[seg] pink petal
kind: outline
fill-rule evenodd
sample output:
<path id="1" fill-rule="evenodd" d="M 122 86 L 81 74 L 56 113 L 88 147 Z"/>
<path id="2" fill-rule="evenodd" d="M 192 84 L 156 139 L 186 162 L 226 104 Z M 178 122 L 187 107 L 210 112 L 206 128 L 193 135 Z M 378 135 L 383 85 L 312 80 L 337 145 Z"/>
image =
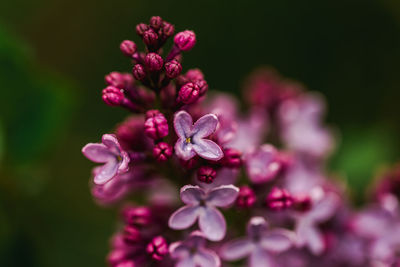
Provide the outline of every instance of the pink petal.
<path id="1" fill-rule="evenodd" d="M 240 239 L 234 240 L 225 244 L 222 248 L 220 252 L 221 257 L 225 260 L 230 261 L 234 261 L 245 257 L 251 253 L 254 249 L 254 245 L 250 240 L 246 238 L 244 238 Z"/>
<path id="2" fill-rule="evenodd" d="M 97 163 L 104 163 L 115 157 L 115 155 L 111 153 L 105 145 L 96 143 L 89 143 L 82 148 L 82 153 L 90 160 Z"/>
<path id="3" fill-rule="evenodd" d="M 202 211 L 199 216 L 199 227 L 204 234 L 206 238 L 212 241 L 218 241 L 222 240 L 225 235 L 226 231 L 226 223 L 224 218 L 222 214 L 216 208 L 212 207 L 205 207 Z"/>
<path id="4" fill-rule="evenodd" d="M 221 207 L 225 207 L 231 204 L 235 201 L 237 197 L 240 189 L 233 185 L 223 185 L 213 189 L 210 191 L 206 200 L 207 204 L 214 206 Z"/>
<path id="5" fill-rule="evenodd" d="M 113 158 L 110 160 L 105 164 L 101 167 L 100 166 L 99 172 L 95 175 L 94 179 L 94 183 L 97 184 L 103 184 L 107 182 L 117 175 L 119 165 L 117 159 Z"/>
<path id="6" fill-rule="evenodd" d="M 203 138 L 207 137 L 213 133 L 214 133 L 218 124 L 218 119 L 216 115 L 212 114 L 206 114 L 196 121 L 196 122 L 193 127 L 193 135 L 197 138 Z"/>
<path id="7" fill-rule="evenodd" d="M 169 252 L 172 258 L 185 258 L 189 256 L 190 252 L 190 250 L 183 242 L 179 241 L 171 244 L 170 244 L 169 248 Z"/>
<path id="8" fill-rule="evenodd" d="M 122 150 L 120 155 L 122 159 L 119 163 L 119 167 L 118 169 L 119 173 L 125 172 L 129 170 L 129 168 L 130 158 L 128 153 Z"/>
<path id="9" fill-rule="evenodd" d="M 119 144 L 118 140 L 114 134 L 104 134 L 102 137 L 102 142 L 109 150 L 110 151 L 116 155 L 120 155 L 121 151 L 121 148 Z"/>
<path id="10" fill-rule="evenodd" d="M 309 216 L 314 220 L 318 222 L 322 222 L 325 221 L 333 216 L 335 212 L 339 205 L 340 200 L 338 196 L 337 196 L 333 193 L 328 193 L 318 202 L 315 205 L 310 212 Z"/>
<path id="11" fill-rule="evenodd" d="M 310 248 L 311 252 L 315 255 L 319 255 L 324 251 L 325 247 L 325 246 L 322 234 L 320 233 L 318 229 L 307 220 L 302 220 L 298 223 L 296 231 L 298 238 L 299 245 L 306 245 Z"/>
<path id="12" fill-rule="evenodd" d="M 197 265 L 203 267 L 217 267 L 221 266 L 221 262 L 217 254 L 210 250 L 204 249 L 205 248 L 200 248 L 194 256 L 194 260 Z"/>
<path id="13" fill-rule="evenodd" d="M 259 266 L 266 267 L 278 267 L 273 257 L 267 252 L 261 248 L 259 247 L 258 247 L 254 249 L 250 256 L 249 266 L 252 267 L 261 267 Z"/>
<path id="14" fill-rule="evenodd" d="M 205 139 L 201 139 L 199 140 L 194 140 L 193 148 L 198 155 L 203 158 L 210 160 L 216 161 L 220 160 L 223 156 L 224 155 L 219 145 L 218 145 L 214 142 L 210 140 Z"/>
<path id="15" fill-rule="evenodd" d="M 174 126 L 176 133 L 177 134 L 179 138 L 183 138 L 184 139 L 188 137 L 190 137 L 193 124 L 192 118 L 188 112 L 184 111 L 180 111 L 176 113 L 175 112 L 174 121 Z"/>
<path id="16" fill-rule="evenodd" d="M 198 186 L 189 185 L 185 185 L 185 186 L 181 188 L 180 193 L 181 198 L 184 203 L 188 205 L 195 204 L 197 204 L 203 199 L 205 195 L 203 190 Z"/>
<path id="17" fill-rule="evenodd" d="M 172 214 L 169 219 L 168 223 L 170 228 L 177 230 L 180 230 L 185 229 L 193 225 L 198 217 L 199 213 L 199 206 L 184 206 L 179 209 Z"/>
<path id="18" fill-rule="evenodd" d="M 279 252 L 279 253 L 289 249 L 292 245 L 294 240 L 293 233 L 289 231 L 282 229 L 278 229 L 274 230 L 271 230 L 265 233 L 262 237 L 260 241 L 261 246 L 266 250 L 277 253 Z"/>
<path id="19" fill-rule="evenodd" d="M 175 152 L 177 156 L 181 159 L 186 160 L 188 160 L 194 157 L 196 154 L 195 150 L 193 149 L 193 145 L 189 143 L 190 144 L 186 143 L 184 139 L 178 139 L 178 140 L 175 145 Z"/>
<path id="20" fill-rule="evenodd" d="M 193 258 L 193 257 L 190 256 L 181 260 L 176 263 L 175 267 L 197 267 L 195 262 Z"/>

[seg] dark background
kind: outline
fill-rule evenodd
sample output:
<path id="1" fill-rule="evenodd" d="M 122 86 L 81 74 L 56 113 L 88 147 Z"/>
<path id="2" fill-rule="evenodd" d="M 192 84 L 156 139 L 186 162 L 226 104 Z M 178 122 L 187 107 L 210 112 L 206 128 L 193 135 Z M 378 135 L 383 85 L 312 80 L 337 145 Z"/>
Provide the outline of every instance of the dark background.
<path id="1" fill-rule="evenodd" d="M 196 32 L 198 41 L 196 47 L 184 56 L 184 69 L 198 67 L 202 69 L 211 88 L 238 94 L 244 77 L 258 65 L 269 64 L 286 76 L 300 81 L 312 90 L 320 91 L 326 96 L 329 106 L 328 121 L 337 128 L 340 134 L 339 148 L 331 163 L 332 170 L 351 186 L 349 192 L 359 203 L 371 180 L 379 170 L 396 162 L 400 157 L 399 141 L 400 131 L 399 101 L 400 97 L 400 2 L 396 0 L 277 1 L 139 1 L 15 0 L 0 2 L 0 266 L 66 266 L 104 266 L 104 259 L 108 249 L 108 240 L 116 225 L 116 210 L 97 207 L 90 196 L 88 184 L 91 163 L 81 155 L 80 148 L 88 142 L 97 142 L 103 133 L 110 131 L 127 113 L 105 106 L 100 97 L 104 75 L 114 70 L 129 71 L 129 63 L 119 52 L 119 42 L 128 38 L 140 43 L 139 39 L 134 33 L 134 26 L 141 21 L 147 22 L 151 15 L 158 15 L 175 24 L 177 31 L 191 29 Z"/>

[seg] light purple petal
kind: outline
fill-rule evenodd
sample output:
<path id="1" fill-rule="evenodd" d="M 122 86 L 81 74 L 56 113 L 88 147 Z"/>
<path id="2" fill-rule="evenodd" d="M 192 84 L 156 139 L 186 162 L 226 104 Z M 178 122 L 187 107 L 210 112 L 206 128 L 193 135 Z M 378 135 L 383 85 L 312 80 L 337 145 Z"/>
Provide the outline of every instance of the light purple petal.
<path id="1" fill-rule="evenodd" d="M 202 210 L 202 211 L 199 216 L 199 227 L 204 234 L 206 238 L 212 241 L 218 241 L 222 240 L 225 235 L 226 231 L 226 222 L 223 216 L 220 211 L 219 211 L 215 208 L 211 207 L 207 207 Z"/>
<path id="2" fill-rule="evenodd" d="M 289 249 L 292 245 L 294 240 L 292 232 L 282 229 L 274 229 L 276 230 L 271 230 L 262 235 L 262 237 L 260 241 L 260 245 L 266 250 L 276 253 L 279 253 Z"/>
<path id="3" fill-rule="evenodd" d="M 329 193 L 324 196 L 319 202 L 317 202 L 310 212 L 309 216 L 314 220 L 318 222 L 322 222 L 325 221 L 333 216 L 338 206 L 340 201 L 338 197 L 333 193 Z"/>
<path id="4" fill-rule="evenodd" d="M 233 185 L 223 185 L 213 189 L 210 191 L 206 200 L 207 204 L 210 205 L 220 207 L 225 207 L 231 204 L 235 201 L 237 197 L 240 189 Z"/>
<path id="5" fill-rule="evenodd" d="M 259 266 L 266 267 L 278 267 L 275 261 L 272 256 L 268 252 L 264 250 L 260 247 L 256 247 L 253 251 L 250 256 L 249 266 L 252 267 L 261 267 Z"/>
<path id="6" fill-rule="evenodd" d="M 194 260 L 197 265 L 201 267 L 217 267 L 221 266 L 221 262 L 217 254 L 210 250 L 202 248 L 200 248 L 194 256 Z"/>
<path id="7" fill-rule="evenodd" d="M 199 139 L 207 137 L 213 133 L 214 133 L 218 124 L 218 119 L 216 115 L 212 114 L 206 114 L 196 121 L 193 127 L 193 132 L 194 138 L 198 138 Z"/>
<path id="8" fill-rule="evenodd" d="M 170 244 L 169 248 L 169 252 L 172 258 L 184 258 L 188 257 L 190 253 L 190 249 L 184 244 L 184 242 L 179 241 L 171 244 Z"/>
<path id="9" fill-rule="evenodd" d="M 194 151 L 193 146 L 190 142 L 189 144 L 183 139 L 178 139 L 178 140 L 175 145 L 175 152 L 177 156 L 181 159 L 186 160 L 188 160 L 194 157 L 196 154 L 195 149 Z"/>
<path id="10" fill-rule="evenodd" d="M 193 124 L 192 118 L 190 114 L 188 112 L 184 111 L 180 111 L 176 113 L 175 112 L 174 121 L 174 126 L 176 133 L 177 134 L 179 138 L 186 139 L 184 138 L 190 137 L 192 131 L 191 131 Z"/>
<path id="11" fill-rule="evenodd" d="M 219 253 L 224 260 L 231 261 L 237 260 L 245 257 L 251 253 L 254 249 L 254 244 L 247 238 L 242 238 L 240 239 L 234 240 L 225 244 L 221 249 Z"/>
<path id="12" fill-rule="evenodd" d="M 175 267 L 197 267 L 193 257 L 189 256 L 190 257 L 184 258 L 180 260 L 176 263 Z"/>
<path id="13" fill-rule="evenodd" d="M 121 152 L 121 148 L 119 144 L 118 140 L 114 134 L 104 134 L 102 137 L 102 143 L 108 148 L 110 152 L 114 153 L 116 155 L 120 155 Z"/>
<path id="14" fill-rule="evenodd" d="M 210 140 L 204 139 L 200 139 L 198 140 L 194 140 L 193 148 L 198 155 L 203 158 L 210 160 L 216 161 L 220 160 L 223 156 L 224 155 L 222 150 L 219 145 L 218 145 L 214 142 Z"/>
<path id="15" fill-rule="evenodd" d="M 204 199 L 205 195 L 204 191 L 198 186 L 188 185 L 186 185 L 181 188 L 180 193 L 181 199 L 184 203 L 188 205 L 197 204 L 203 199 Z"/>
<path id="16" fill-rule="evenodd" d="M 105 164 L 101 167 L 100 166 L 99 172 L 95 175 L 94 179 L 94 183 L 99 184 L 103 184 L 107 182 L 111 179 L 117 175 L 119 165 L 117 159 L 115 158 L 113 158 Z"/>
<path id="17" fill-rule="evenodd" d="M 199 213 L 199 207 L 197 206 L 184 206 L 179 209 L 172 214 L 169 219 L 168 223 L 170 228 L 177 230 L 180 230 L 185 229 L 193 225 L 198 217 Z"/>
<path id="18" fill-rule="evenodd" d="M 125 172 L 129 170 L 129 168 L 130 158 L 128 153 L 124 151 L 121 151 L 120 158 L 121 156 L 121 161 L 119 161 L 119 167 L 118 169 L 119 173 Z"/>
<path id="19" fill-rule="evenodd" d="M 110 160 L 111 159 L 115 158 L 115 155 L 111 153 L 105 145 L 96 143 L 89 143 L 82 148 L 82 153 L 90 160 L 97 163 L 104 163 Z"/>
<path id="20" fill-rule="evenodd" d="M 318 229 L 307 220 L 301 220 L 298 224 L 296 228 L 297 238 L 298 236 L 298 242 L 300 246 L 306 245 L 310 248 L 311 252 L 315 255 L 319 255 L 324 251 L 325 247 L 325 246 L 322 234 L 320 233 Z"/>

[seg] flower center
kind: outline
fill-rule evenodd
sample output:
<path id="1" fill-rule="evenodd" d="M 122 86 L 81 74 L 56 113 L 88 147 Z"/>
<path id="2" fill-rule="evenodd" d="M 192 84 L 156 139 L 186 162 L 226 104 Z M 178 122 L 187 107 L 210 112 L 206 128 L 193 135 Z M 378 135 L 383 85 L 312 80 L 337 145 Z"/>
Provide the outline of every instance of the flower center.
<path id="1" fill-rule="evenodd" d="M 188 144 L 191 143 L 191 137 L 187 137 L 186 140 L 187 145 Z"/>
<path id="2" fill-rule="evenodd" d="M 118 156 L 116 157 L 119 162 L 122 161 L 122 157 L 120 155 L 116 155 Z"/>

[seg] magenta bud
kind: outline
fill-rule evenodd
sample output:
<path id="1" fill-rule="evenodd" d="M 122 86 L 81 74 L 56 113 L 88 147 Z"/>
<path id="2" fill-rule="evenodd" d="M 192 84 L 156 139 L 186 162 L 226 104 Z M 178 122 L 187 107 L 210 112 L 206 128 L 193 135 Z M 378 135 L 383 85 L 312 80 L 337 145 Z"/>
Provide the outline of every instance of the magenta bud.
<path id="1" fill-rule="evenodd" d="M 120 45 L 120 49 L 123 54 L 128 57 L 132 57 L 135 52 L 136 54 L 137 48 L 136 44 L 132 41 L 128 40 L 123 40 Z"/>
<path id="2" fill-rule="evenodd" d="M 197 80 L 196 82 L 195 80 L 195 84 L 199 87 L 200 92 L 200 96 L 201 96 L 205 95 L 208 90 L 208 85 L 206 81 L 204 80 Z"/>
<path id="3" fill-rule="evenodd" d="M 154 16 L 150 18 L 150 24 L 149 22 L 150 27 L 151 27 L 155 30 L 156 30 L 160 29 L 163 24 L 163 21 L 161 17 L 157 16 Z"/>
<path id="4" fill-rule="evenodd" d="M 169 37 L 171 37 L 174 33 L 175 29 L 174 25 L 171 24 L 167 22 L 164 22 L 163 25 L 162 29 L 163 33 L 164 36 L 168 38 Z"/>
<path id="5" fill-rule="evenodd" d="M 242 154 L 240 151 L 233 148 L 229 148 L 224 150 L 224 156 L 221 160 L 221 164 L 227 167 L 232 168 L 239 168 L 242 164 L 242 160 L 241 158 Z"/>
<path id="6" fill-rule="evenodd" d="M 209 184 L 213 182 L 215 178 L 217 173 L 215 169 L 209 166 L 202 166 L 198 169 L 197 173 L 197 177 L 199 181 Z"/>
<path id="7" fill-rule="evenodd" d="M 150 29 L 143 33 L 143 39 L 144 43 L 148 46 L 154 46 L 156 43 L 157 45 L 158 35 L 154 30 Z"/>
<path id="8" fill-rule="evenodd" d="M 135 267 L 137 266 L 133 260 L 125 260 L 120 262 L 114 266 L 112 267 Z"/>
<path id="9" fill-rule="evenodd" d="M 142 81 L 146 76 L 146 72 L 144 66 L 140 64 L 136 64 L 136 66 L 135 64 L 132 70 L 133 77 L 137 80 Z"/>
<path id="10" fill-rule="evenodd" d="M 166 76 L 171 79 L 173 79 L 177 77 L 181 72 L 182 71 L 182 67 L 180 63 L 177 60 L 173 59 L 165 64 L 165 68 Z"/>
<path id="11" fill-rule="evenodd" d="M 294 197 L 293 198 L 293 205 L 294 209 L 298 211 L 303 212 L 309 211 L 312 207 L 312 201 L 310 196 L 306 195 L 298 195 Z"/>
<path id="12" fill-rule="evenodd" d="M 172 146 L 167 143 L 163 142 L 160 142 L 156 144 L 153 149 L 153 155 L 159 163 L 160 162 L 164 162 L 168 160 L 172 155 L 173 154 L 173 150 Z"/>
<path id="13" fill-rule="evenodd" d="M 267 206 L 268 207 L 272 210 L 276 211 L 280 211 L 289 208 L 293 205 L 293 199 L 289 192 L 285 189 L 281 189 L 277 187 L 274 187 L 270 192 L 266 198 L 265 202 Z"/>
<path id="14" fill-rule="evenodd" d="M 108 86 L 107 88 L 103 89 L 102 94 L 102 98 L 105 103 L 110 106 L 120 106 L 123 102 L 125 97 L 122 89 L 117 88 L 113 86 Z"/>
<path id="15" fill-rule="evenodd" d="M 196 84 L 189 82 L 182 86 L 180 90 L 179 91 L 179 100 L 185 104 L 191 104 L 195 102 L 199 99 L 200 95 L 200 89 Z"/>
<path id="16" fill-rule="evenodd" d="M 133 244 L 138 243 L 140 240 L 141 242 L 141 234 L 139 230 L 135 227 L 130 225 L 126 225 L 124 228 L 123 234 L 123 238 L 126 243 Z"/>
<path id="17" fill-rule="evenodd" d="M 144 125 L 145 127 L 145 133 L 146 135 L 154 140 L 158 140 L 168 135 L 168 123 L 164 115 L 161 113 L 157 111 L 152 110 L 147 112 L 146 116 L 147 118 Z"/>
<path id="18" fill-rule="evenodd" d="M 192 80 L 190 81 L 199 80 L 204 80 L 204 75 L 201 70 L 196 68 L 197 69 L 191 69 L 187 71 L 185 75 L 187 79 Z"/>
<path id="19" fill-rule="evenodd" d="M 151 210 L 147 207 L 128 207 L 123 211 L 123 215 L 125 222 L 129 225 L 134 226 L 132 225 L 140 226 L 144 226 L 152 222 L 152 215 Z"/>
<path id="20" fill-rule="evenodd" d="M 140 36 L 142 36 L 143 35 L 145 31 L 149 30 L 149 26 L 143 23 L 141 23 L 137 25 L 135 29 L 136 29 L 136 33 Z"/>
<path id="21" fill-rule="evenodd" d="M 239 192 L 236 202 L 236 205 L 241 208 L 249 208 L 253 206 L 256 200 L 256 197 L 254 192 L 250 187 L 245 185 L 246 186 L 241 186 Z"/>
<path id="22" fill-rule="evenodd" d="M 145 59 L 145 63 L 147 67 L 150 71 L 160 71 L 163 66 L 163 60 L 161 56 L 156 53 L 150 53 L 146 55 Z"/>
<path id="23" fill-rule="evenodd" d="M 111 72 L 111 73 L 105 76 L 105 80 L 108 85 L 122 89 L 125 88 L 126 82 L 125 84 L 125 79 L 124 74 L 117 72 Z"/>
<path id="24" fill-rule="evenodd" d="M 150 254 L 153 259 L 159 261 L 163 259 L 168 253 L 168 245 L 165 239 L 161 236 L 157 236 L 152 239 L 152 241 L 147 245 L 146 250 L 148 254 Z"/>
<path id="25" fill-rule="evenodd" d="M 194 32 L 189 30 L 185 30 L 185 31 L 177 33 L 174 38 L 174 42 L 177 47 L 182 51 L 188 51 L 192 49 L 196 43 L 196 36 Z"/>

